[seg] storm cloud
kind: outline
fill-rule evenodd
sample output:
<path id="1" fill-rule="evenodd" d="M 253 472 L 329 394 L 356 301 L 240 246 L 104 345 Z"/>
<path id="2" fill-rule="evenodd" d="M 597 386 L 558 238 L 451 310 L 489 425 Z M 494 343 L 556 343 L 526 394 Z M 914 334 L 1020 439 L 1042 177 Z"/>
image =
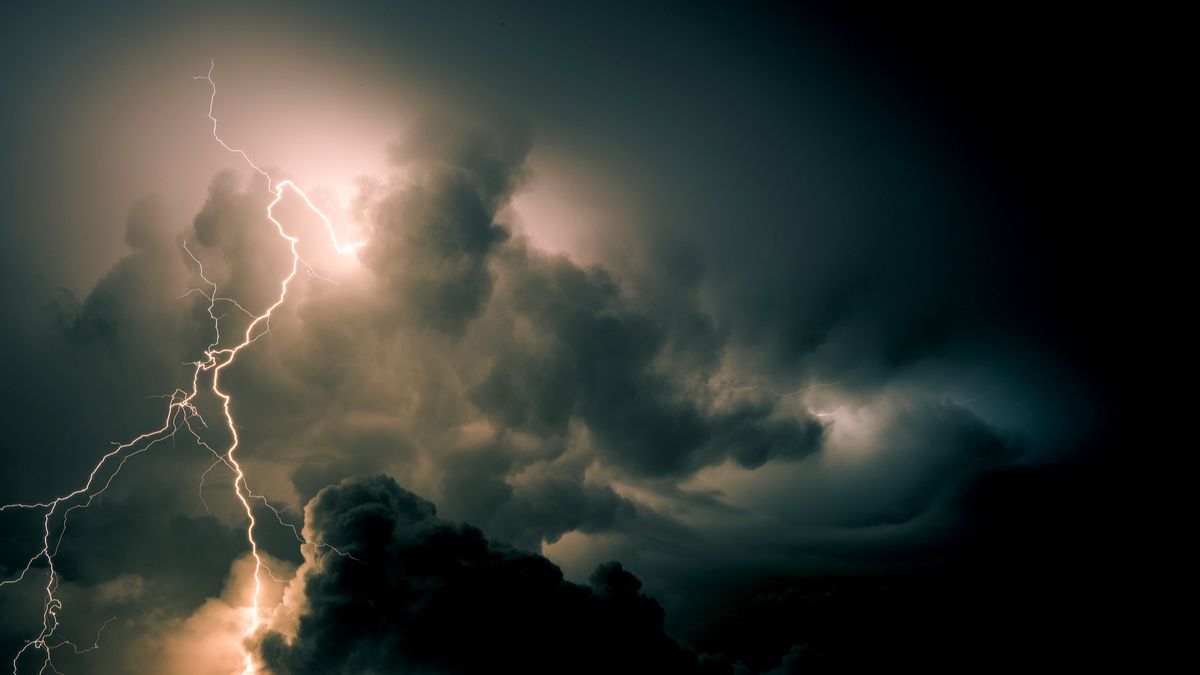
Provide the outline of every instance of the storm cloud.
<path id="1" fill-rule="evenodd" d="M 323 223 L 291 194 L 275 208 L 305 260 L 266 332 L 225 373 L 249 484 L 277 510 L 255 502 L 258 541 L 271 566 L 272 619 L 251 643 L 276 673 L 660 672 L 759 675 L 903 663 L 944 663 L 1003 642 L 1006 622 L 1044 601 L 1068 616 L 1086 601 L 1082 583 L 1112 512 L 1096 507 L 1118 446 L 1107 374 L 1115 371 L 1109 278 L 1079 246 L 1097 170 L 1082 166 L 1092 146 L 1077 141 L 1069 180 L 1033 152 L 1063 138 L 1026 118 L 987 87 L 1010 79 L 979 50 L 957 71 L 939 54 L 892 62 L 840 32 L 863 22 L 832 10 L 612 5 L 528 13 L 488 4 L 463 8 L 359 2 L 355 13 L 324 6 L 206 10 L 23 10 L 2 30 L 0 86 L 29 104 L 8 107 L 0 169 L 0 311 L 4 317 L 0 502 L 38 502 L 76 488 L 108 446 L 161 424 L 165 400 L 214 337 L 205 277 L 221 290 L 213 307 L 226 343 L 277 296 L 291 257 L 268 214 L 268 181 L 212 142 L 206 85 L 190 80 L 215 58 L 223 129 L 275 175 L 302 182 L 355 253 L 336 254 Z M 103 625 L 104 650 L 61 656 L 68 672 L 207 674 L 239 668 L 240 622 L 253 569 L 229 470 L 185 433 L 130 462 L 95 506 L 73 513 L 59 553 L 65 635 L 85 646 Z M 0 577 L 12 578 L 40 545 L 40 516 L 20 509 L 0 512 Z M 23 644 L 40 603 L 37 582 L 0 589 L 0 648 Z M 199 398 L 197 427 L 212 447 L 228 447 L 216 397 Z M 954 85 L 965 111 L 919 105 L 926 77 Z M 1041 634 L 1014 643 L 1010 660 L 1052 645 L 1053 621 L 1026 621 Z M 978 635 L 946 617 L 988 615 Z M 955 38 L 900 21 L 940 45 Z"/>
<path id="2" fill-rule="evenodd" d="M 642 584 L 616 562 L 598 566 L 584 586 L 565 581 L 560 571 L 544 558 L 487 540 L 479 530 L 438 519 L 434 506 L 383 476 L 348 482 L 322 490 L 306 508 L 306 538 L 315 545 L 328 544 L 347 555 L 323 553 L 304 581 L 306 604 L 296 635 L 288 641 L 270 634 L 262 647 L 269 667 L 280 673 L 456 672 L 479 673 L 502 669 L 533 673 L 571 672 L 603 673 L 630 668 L 648 672 L 696 672 L 696 658 L 662 632 L 663 612 L 656 602 L 638 592 Z"/>

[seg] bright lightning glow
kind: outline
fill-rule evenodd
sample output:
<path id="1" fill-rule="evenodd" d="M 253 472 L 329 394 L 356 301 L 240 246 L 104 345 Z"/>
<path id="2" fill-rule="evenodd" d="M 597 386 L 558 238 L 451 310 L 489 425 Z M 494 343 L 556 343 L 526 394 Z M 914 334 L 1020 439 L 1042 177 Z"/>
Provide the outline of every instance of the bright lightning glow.
<path id="1" fill-rule="evenodd" d="M 208 113 L 208 117 L 212 124 L 212 136 L 227 151 L 240 155 L 250 167 L 265 178 L 268 184 L 268 190 L 277 197 L 268 210 L 281 200 L 285 189 L 290 189 L 303 199 L 308 208 L 318 215 L 325 225 L 335 250 L 343 254 L 351 253 L 362 246 L 362 242 L 346 245 L 340 244 L 331 221 L 328 216 L 315 206 L 308 195 L 291 180 L 283 180 L 276 183 L 272 176 L 252 160 L 243 149 L 231 147 L 219 135 L 217 129 L 218 121 L 214 114 L 215 101 L 217 90 L 212 75 L 215 65 L 213 61 L 207 74 L 193 77 L 197 80 L 205 80 L 210 83 L 212 91 Z M 283 230 L 282 226 L 271 217 L 272 222 L 278 227 L 281 235 L 286 239 L 292 240 Z"/>
<path id="2" fill-rule="evenodd" d="M 208 300 L 208 314 L 213 323 L 214 338 L 193 365 L 189 390 L 179 389 L 164 397 L 168 402 L 161 427 L 116 445 L 99 459 L 80 488 L 45 502 L 0 505 L 0 511 L 24 509 L 42 511 L 43 531 L 40 547 L 16 577 L 0 580 L 0 587 L 22 582 L 40 559 L 47 567 L 41 627 L 36 636 L 28 640 L 12 659 L 13 674 L 18 675 L 19 661 L 27 652 L 41 652 L 44 658 L 38 673 L 59 673 L 53 662 L 54 651 L 68 646 L 78 654 L 99 648 L 99 634 L 112 618 L 101 626 L 93 646 L 83 649 L 56 636 L 63 603 L 56 594 L 60 581 L 55 563 L 72 511 L 85 509 L 107 490 L 126 463 L 184 429 L 216 459 L 201 476 L 201 487 L 213 469 L 224 464 L 234 473 L 234 493 L 247 518 L 246 537 L 255 563 L 254 587 L 247 625 L 243 633 L 244 643 L 251 639 L 264 624 L 260 604 L 263 574 L 277 581 L 263 560 L 255 534 L 256 523 L 251 500 L 258 500 L 273 512 L 280 525 L 291 529 L 298 541 L 305 542 L 294 524 L 286 522 L 277 508 L 251 490 L 237 455 L 241 442 L 233 414 L 231 394 L 221 388 L 221 376 L 242 351 L 269 332 L 272 313 L 286 302 L 289 287 L 301 266 L 316 277 L 316 273 L 298 254 L 299 237 L 291 236 L 273 212 L 289 190 L 297 195 L 324 223 L 335 251 L 351 255 L 362 243 L 341 245 L 331 222 L 302 189 L 289 180 L 277 181 L 240 149 L 229 146 L 218 133 L 214 108 L 217 89 L 213 78 L 214 62 L 207 73 L 193 78 L 207 81 L 212 89 L 208 114 L 214 139 L 227 151 L 240 155 L 251 168 L 265 178 L 272 197 L 265 214 L 289 248 L 292 257 L 289 271 L 279 282 L 279 295 L 266 309 L 256 315 L 231 298 L 219 296 L 217 284 L 206 277 L 202 263 L 184 243 L 182 248 L 196 265 L 205 287 L 188 290 L 181 298 L 197 293 Z M 194 420 L 207 427 L 194 402 L 201 393 L 201 377 L 212 375 L 207 390 L 219 398 L 231 442 L 223 453 L 210 446 L 192 424 Z M 251 319 L 236 345 L 223 347 L 217 303 L 229 303 Z M 259 670 L 251 649 L 245 647 L 243 675 L 252 675 Z M 321 546 L 339 555 L 348 555 L 327 545 Z"/>

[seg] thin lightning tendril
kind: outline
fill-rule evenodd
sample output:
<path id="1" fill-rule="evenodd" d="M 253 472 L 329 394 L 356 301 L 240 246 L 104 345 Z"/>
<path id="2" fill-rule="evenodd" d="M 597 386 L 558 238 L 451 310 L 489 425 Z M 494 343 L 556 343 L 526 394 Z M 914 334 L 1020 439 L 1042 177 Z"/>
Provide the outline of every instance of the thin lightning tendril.
<path id="1" fill-rule="evenodd" d="M 233 299 L 219 295 L 217 284 L 206 276 L 203 265 L 183 241 L 183 249 L 196 266 L 205 287 L 189 289 L 177 299 L 199 294 L 208 301 L 207 312 L 213 323 L 214 337 L 198 359 L 184 364 L 192 366 L 190 386 L 159 397 L 168 400 L 164 418 L 160 427 L 118 444 L 100 458 L 81 487 L 46 502 L 0 504 L 0 511 L 29 510 L 42 512 L 42 545 L 15 577 L 0 580 L 0 588 L 22 582 L 40 559 L 47 568 L 41 627 L 37 635 L 25 643 L 12 660 L 13 674 L 18 675 L 19 661 L 27 652 L 41 652 L 44 658 L 38 673 L 60 673 L 53 662 L 54 651 L 66 647 L 80 654 L 100 648 L 100 634 L 113 618 L 102 623 L 91 646 L 84 648 L 57 636 L 63 602 L 56 594 L 61 579 L 54 562 L 64 539 L 71 512 L 86 508 L 106 492 L 127 461 L 186 430 L 200 446 L 213 454 L 214 461 L 200 476 L 200 499 L 209 510 L 203 495 L 204 483 L 215 468 L 224 465 L 234 474 L 234 493 L 247 519 L 246 536 L 255 564 L 254 585 L 248 626 L 243 633 L 244 643 L 249 641 L 264 624 L 260 604 L 263 576 L 284 584 L 267 566 L 255 537 L 256 520 L 251 502 L 257 501 L 271 511 L 280 525 L 291 530 L 299 543 L 307 543 L 297 527 L 284 519 L 282 512 L 261 495 L 252 492 L 236 451 L 242 446 L 232 410 L 232 395 L 221 387 L 221 375 L 245 349 L 269 332 L 272 313 L 286 302 L 289 286 L 303 266 L 309 275 L 325 280 L 298 253 L 299 238 L 288 233 L 273 211 L 290 189 L 324 223 L 333 246 L 341 254 L 351 253 L 361 247 L 360 243 L 345 245 L 339 242 L 331 221 L 292 180 L 276 180 L 250 158 L 244 150 L 230 146 L 219 136 L 214 109 L 217 90 L 213 76 L 215 60 L 206 74 L 192 78 L 209 82 L 211 93 L 207 117 L 212 123 L 212 136 L 225 150 L 241 156 L 254 171 L 263 176 L 273 197 L 265 213 L 292 253 L 289 272 L 279 283 L 279 296 L 261 313 L 255 314 Z M 225 425 L 232 439 L 223 453 L 206 442 L 193 424 L 209 428 L 195 404 L 201 393 L 201 375 L 212 374 L 208 390 L 220 400 Z M 218 302 L 230 306 L 250 319 L 237 345 L 222 347 L 221 320 L 226 314 L 217 312 Z M 243 644 L 243 675 L 252 675 L 259 670 L 252 651 Z M 354 557 L 323 542 L 316 546 L 344 557 Z"/>

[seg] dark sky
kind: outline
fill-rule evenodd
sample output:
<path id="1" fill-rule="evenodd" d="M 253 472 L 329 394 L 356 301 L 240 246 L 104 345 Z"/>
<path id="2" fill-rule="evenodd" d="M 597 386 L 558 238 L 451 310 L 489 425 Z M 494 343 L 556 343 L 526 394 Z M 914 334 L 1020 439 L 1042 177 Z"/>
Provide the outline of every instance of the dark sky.
<path id="1" fill-rule="evenodd" d="M 979 668 L 1110 664 L 1130 637 L 1121 624 L 1134 582 L 1113 575 L 1135 556 L 1130 522 L 1141 480 L 1121 416 L 1132 365 L 1129 264 L 1136 253 L 1134 103 L 1149 86 L 1114 28 L 1141 30 L 1132 18 L 1033 5 L 612 3 L 585 7 L 516 3 L 214 3 L 165 8 L 156 3 L 12 8 L 0 27 L 1 308 L 4 314 L 0 503 L 43 502 L 80 487 L 105 451 L 161 423 L 168 392 L 187 383 L 190 362 L 215 338 L 193 253 L 224 295 L 257 312 L 270 304 L 291 258 L 268 219 L 267 184 L 212 139 L 204 74 L 213 60 L 222 133 L 276 175 L 295 179 L 362 249 L 347 257 L 331 252 L 319 222 L 293 198 L 278 207 L 318 276 L 302 274 L 261 338 L 226 373 L 248 484 L 302 529 L 305 545 L 258 505 L 257 540 L 271 560 L 264 625 L 243 641 L 253 565 L 231 474 L 185 433 L 130 459 L 100 498 L 73 513 L 56 555 L 56 637 L 96 651 L 50 650 L 64 673 L 239 673 L 246 649 L 263 673 L 691 672 L 760 675 L 888 667 Z M 41 629 L 47 561 L 36 557 L 24 581 L 0 587 L 0 646 L 15 654 Z M 41 545 L 44 510 L 0 513 L 0 573 L 14 579 Z M 225 339 L 247 323 L 226 301 Z M 222 450 L 232 437 L 212 423 L 201 435 Z M 196 409 L 211 424 L 220 404 L 211 394 Z M 37 646 L 18 661 L 19 673 L 38 671 Z M 60 509 L 46 519 L 55 541 L 65 525 Z"/>

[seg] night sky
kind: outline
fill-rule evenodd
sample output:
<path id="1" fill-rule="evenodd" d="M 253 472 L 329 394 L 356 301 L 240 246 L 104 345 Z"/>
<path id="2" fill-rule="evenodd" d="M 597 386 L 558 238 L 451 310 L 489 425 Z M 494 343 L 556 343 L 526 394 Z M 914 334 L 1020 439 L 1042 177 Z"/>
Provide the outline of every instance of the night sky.
<path id="1" fill-rule="evenodd" d="M 1133 641 L 1125 627 L 1141 581 L 1134 509 L 1147 470 L 1125 428 L 1122 403 L 1133 371 L 1129 235 L 1146 216 L 1132 200 L 1138 66 L 1110 36 L 1126 18 L 1027 4 L 964 7 L 934 3 L 484 3 L 54 3 L 6 8 L 0 28 L 0 308 L 6 320 L 0 339 L 0 503 L 30 505 L 0 511 L 0 581 L 0 618 L 0 649 L 20 673 L 37 673 L 49 653 L 62 673 L 202 675 L 250 672 L 283 674 L 674 673 L 757 675 L 901 668 L 968 671 L 1114 665 Z M 56 508 L 36 506 L 81 488 L 105 452 L 158 426 L 206 348 L 229 346 L 276 298 L 293 257 L 268 217 L 269 183 L 212 136 L 210 65 L 221 137 L 278 179 L 301 186 L 353 252 L 337 253 L 321 220 L 291 192 L 274 208 L 305 262 L 265 330 L 219 377 L 237 423 L 237 458 L 252 498 L 257 568 L 228 454 L 232 440 L 218 398 L 203 382 L 187 427 L 115 468 L 126 451 L 99 467 L 100 481 Z M 53 631 L 42 627 L 53 558 Z"/>

